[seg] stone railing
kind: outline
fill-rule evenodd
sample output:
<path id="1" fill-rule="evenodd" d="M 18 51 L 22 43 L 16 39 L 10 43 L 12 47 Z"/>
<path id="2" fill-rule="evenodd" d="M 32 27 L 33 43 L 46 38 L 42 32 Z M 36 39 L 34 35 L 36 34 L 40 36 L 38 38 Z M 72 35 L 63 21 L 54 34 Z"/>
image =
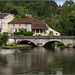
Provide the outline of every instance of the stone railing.
<path id="1" fill-rule="evenodd" d="M 8 38 L 13 39 L 75 39 L 75 36 L 11 36 Z"/>

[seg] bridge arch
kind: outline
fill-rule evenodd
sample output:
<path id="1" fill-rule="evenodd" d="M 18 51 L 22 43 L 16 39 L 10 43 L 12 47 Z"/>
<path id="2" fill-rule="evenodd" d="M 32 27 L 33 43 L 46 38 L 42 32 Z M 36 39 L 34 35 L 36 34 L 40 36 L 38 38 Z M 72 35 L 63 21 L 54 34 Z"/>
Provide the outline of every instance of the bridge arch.
<path id="1" fill-rule="evenodd" d="M 67 45 L 64 41 L 58 40 L 50 40 L 46 41 L 43 45 L 44 46 L 49 43 L 59 42 L 63 44 L 64 46 L 68 46 Z"/>
<path id="2" fill-rule="evenodd" d="M 36 46 L 37 46 L 35 42 L 31 40 L 25 39 L 27 40 L 23 39 L 17 39 L 16 42 L 17 44 L 23 42 L 28 42 L 30 44 L 31 43 L 35 45 Z"/>

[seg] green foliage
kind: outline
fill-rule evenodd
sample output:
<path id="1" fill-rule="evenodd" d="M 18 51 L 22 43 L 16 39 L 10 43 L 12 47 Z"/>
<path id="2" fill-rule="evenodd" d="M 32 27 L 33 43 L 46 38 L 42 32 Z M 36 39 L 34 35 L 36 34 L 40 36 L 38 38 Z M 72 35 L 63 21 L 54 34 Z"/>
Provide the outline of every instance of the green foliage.
<path id="1" fill-rule="evenodd" d="M 8 32 L 3 32 L 3 34 L 7 34 L 8 36 Z"/>
<path id="2" fill-rule="evenodd" d="M 13 49 L 11 48 L 15 49 L 13 48 L 19 48 L 30 47 L 30 45 L 26 45 L 20 44 L 19 46 L 19 44 L 15 46 L 16 45 L 11 44 L 13 45 L 8 45 L 2 46 L 2 48 L 7 49 Z"/>
<path id="3" fill-rule="evenodd" d="M 0 40 L 0 47 L 3 45 L 2 40 Z"/>
<path id="4" fill-rule="evenodd" d="M 72 21 L 71 23 L 71 17 L 72 19 L 73 20 L 75 19 L 73 18 L 72 17 L 72 16 L 75 17 L 72 13 L 74 10 L 75 12 L 75 5 L 73 1 L 71 0 L 67 1 L 66 1 L 62 7 L 61 14 L 60 13 L 61 17 L 59 21 L 60 21 L 60 24 L 63 29 L 62 31 L 62 35 L 71 35 L 75 35 L 75 34 L 73 34 L 74 30 L 73 32 L 74 28 L 75 23 L 74 25 Z"/>
<path id="5" fill-rule="evenodd" d="M 3 8 L 4 8 L 7 2 L 8 1 L 0 1 L 0 11 L 3 12 Z"/>
<path id="6" fill-rule="evenodd" d="M 15 15 L 16 18 L 21 18 L 21 16 L 19 15 Z"/>
<path id="7" fill-rule="evenodd" d="M 27 32 L 14 32 L 14 35 L 21 35 L 28 36 L 32 36 L 33 34 L 33 32 L 31 31 Z"/>
<path id="8" fill-rule="evenodd" d="M 6 45 L 7 41 L 8 41 L 8 37 L 9 37 L 7 32 L 4 32 L 4 34 L 0 34 L 0 48 L 2 45 Z"/>
<path id="9" fill-rule="evenodd" d="M 25 29 L 23 28 L 21 28 L 21 32 L 25 32 Z"/>
<path id="10" fill-rule="evenodd" d="M 41 36 L 41 34 L 37 35 L 40 36 Z"/>
<path id="11" fill-rule="evenodd" d="M 7 42 L 8 40 L 8 38 L 9 36 L 7 34 L 3 34 L 1 37 L 1 39 L 4 46 Z"/>
<path id="12" fill-rule="evenodd" d="M 12 9 L 13 11 L 14 5 L 12 2 L 7 2 L 4 8 L 3 9 L 4 12 L 8 12 L 11 13 Z"/>

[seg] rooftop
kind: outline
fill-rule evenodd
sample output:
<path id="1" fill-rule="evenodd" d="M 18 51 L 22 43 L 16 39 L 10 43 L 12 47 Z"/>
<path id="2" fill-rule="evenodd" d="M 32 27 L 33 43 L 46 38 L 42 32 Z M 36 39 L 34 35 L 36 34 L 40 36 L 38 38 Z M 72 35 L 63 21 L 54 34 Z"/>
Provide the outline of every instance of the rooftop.
<path id="1" fill-rule="evenodd" d="M 0 13 L 0 19 L 2 19 L 6 16 L 10 14 L 11 13 Z"/>
<path id="2" fill-rule="evenodd" d="M 8 23 L 11 24 L 23 24 L 28 23 L 32 23 L 30 18 L 15 18 L 10 22 Z"/>
<path id="3" fill-rule="evenodd" d="M 40 20 L 32 18 L 15 18 L 10 22 L 8 23 L 11 24 L 22 24 L 29 23 L 30 24 L 31 22 L 32 26 L 32 29 L 48 29 L 46 25 L 46 23 L 40 21 Z"/>

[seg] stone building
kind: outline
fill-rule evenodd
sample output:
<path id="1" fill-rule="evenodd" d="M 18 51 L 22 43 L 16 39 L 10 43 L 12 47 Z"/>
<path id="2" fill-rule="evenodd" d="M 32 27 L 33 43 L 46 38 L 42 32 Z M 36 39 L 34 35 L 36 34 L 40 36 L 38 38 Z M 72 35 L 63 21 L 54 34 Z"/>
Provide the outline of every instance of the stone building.
<path id="1" fill-rule="evenodd" d="M 12 15 L 9 13 L 0 13 L 0 31 L 1 33 L 6 32 L 10 33 L 8 34 L 14 34 L 12 33 L 16 31 L 17 32 L 18 32 L 22 29 L 20 28 L 24 28 L 26 32 L 27 31 L 33 31 L 33 36 L 38 36 L 39 35 L 44 36 L 48 36 L 51 31 L 51 34 L 49 35 L 54 36 L 52 35 L 56 36 L 60 36 L 60 33 L 52 29 L 45 23 L 37 19 L 33 18 L 32 19 L 32 15 L 26 15 L 28 14 L 24 15 L 29 18 L 16 18 Z"/>
<path id="2" fill-rule="evenodd" d="M 9 30 L 8 23 L 13 20 L 14 17 L 12 17 L 14 16 L 9 13 L 0 13 L 0 33 L 7 32 L 11 32 Z"/>

